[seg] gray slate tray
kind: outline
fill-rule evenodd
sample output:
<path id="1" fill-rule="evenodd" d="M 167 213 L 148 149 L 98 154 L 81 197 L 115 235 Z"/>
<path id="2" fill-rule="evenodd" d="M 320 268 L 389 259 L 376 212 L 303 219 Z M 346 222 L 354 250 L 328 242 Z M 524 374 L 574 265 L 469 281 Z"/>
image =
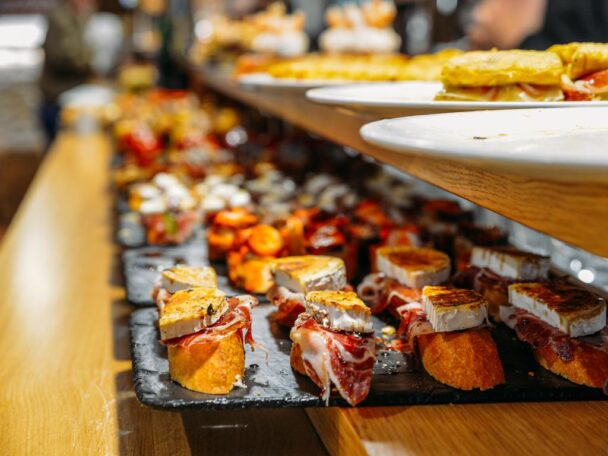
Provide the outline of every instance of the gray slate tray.
<path id="1" fill-rule="evenodd" d="M 148 307 L 155 306 L 152 295 L 155 284 L 160 273 L 164 269 L 179 264 L 185 264 L 193 266 L 200 266 L 209 265 L 206 242 L 198 240 L 184 245 L 171 247 L 151 246 L 129 249 L 122 253 L 122 263 L 127 299 L 130 304 L 139 307 Z M 229 296 L 243 294 L 242 290 L 235 288 L 229 281 L 227 275 L 227 268 L 225 264 L 212 263 L 216 272 L 218 281 L 218 287 Z M 266 299 L 262 296 L 257 296 L 261 301 Z"/>
<path id="2" fill-rule="evenodd" d="M 144 405 L 168 410 L 217 409 L 297 407 L 320 407 L 325 405 L 318 395 L 320 391 L 308 378 L 293 372 L 289 362 L 290 343 L 288 330 L 279 326 L 269 317 L 275 309 L 272 305 L 267 304 L 254 307 L 252 314 L 254 338 L 269 350 L 268 363 L 263 351 L 246 351 L 246 373 L 244 381 L 246 388 L 236 388 L 224 397 L 191 392 L 170 380 L 165 346 L 159 343 L 156 322 L 158 315 L 156 309 L 140 309 L 131 314 L 130 325 L 134 385 L 137 397 Z M 508 383 L 488 391 L 462 391 L 440 384 L 422 370 L 412 370 L 406 359 L 392 359 L 380 353 L 369 396 L 360 406 L 376 406 L 426 404 L 537 401 L 597 400 L 606 399 L 601 390 L 578 386 L 545 370 L 535 362 L 527 345 L 515 340 L 512 330 L 498 326 L 494 331 Z M 346 402 L 333 392 L 329 406 L 348 406 Z M 375 320 L 377 329 L 385 324 L 379 320 Z"/>

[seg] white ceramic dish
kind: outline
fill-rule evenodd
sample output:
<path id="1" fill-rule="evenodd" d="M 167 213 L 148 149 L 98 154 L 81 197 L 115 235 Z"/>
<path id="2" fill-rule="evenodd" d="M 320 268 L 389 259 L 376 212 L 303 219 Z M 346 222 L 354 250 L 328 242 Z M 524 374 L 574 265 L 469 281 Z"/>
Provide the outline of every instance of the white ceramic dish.
<path id="1" fill-rule="evenodd" d="M 529 176 L 549 179 L 608 182 L 608 108 L 577 107 L 564 109 L 527 109 L 467 112 L 405 117 L 378 121 L 364 125 L 361 129 L 361 136 L 369 143 L 402 153 L 422 155 L 446 159 L 501 172 L 524 173 Z"/>
<path id="2" fill-rule="evenodd" d="M 543 108 L 588 107 L 608 107 L 608 102 L 494 102 L 434 101 L 434 97 L 442 89 L 442 84 L 438 82 L 410 81 L 400 82 L 355 84 L 317 88 L 307 91 L 306 95 L 308 99 L 318 103 L 332 105 L 386 117 L 440 113 L 462 111 Z"/>

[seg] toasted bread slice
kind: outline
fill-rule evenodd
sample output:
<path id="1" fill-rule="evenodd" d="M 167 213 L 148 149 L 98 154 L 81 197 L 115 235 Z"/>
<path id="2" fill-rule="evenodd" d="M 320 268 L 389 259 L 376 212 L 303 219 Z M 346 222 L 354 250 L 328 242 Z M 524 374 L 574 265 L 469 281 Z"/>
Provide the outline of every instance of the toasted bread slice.
<path id="1" fill-rule="evenodd" d="M 608 69 L 608 43 L 574 43 L 551 46 L 548 51 L 556 53 L 566 66 L 566 73 L 573 81 L 582 77 L 598 71 Z"/>
<path id="2" fill-rule="evenodd" d="M 179 265 L 163 270 L 161 274 L 160 286 L 169 292 L 174 293 L 181 290 L 198 287 L 212 288 L 217 287 L 217 277 L 214 269 L 210 266 L 196 267 L 183 265 Z"/>
<path id="3" fill-rule="evenodd" d="M 446 332 L 467 329 L 479 326 L 487 320 L 487 302 L 483 297 L 474 291 L 470 290 L 451 288 L 443 286 L 425 286 L 422 291 L 422 301 L 423 309 L 434 330 L 438 332 Z"/>
<path id="4" fill-rule="evenodd" d="M 345 331 L 365 333 L 369 333 L 373 332 L 373 324 L 371 318 L 371 311 L 355 293 L 351 291 L 313 291 L 306 294 L 305 301 L 306 312 L 312 317 L 321 325 L 329 329 L 336 331 Z"/>
<path id="5" fill-rule="evenodd" d="M 404 246 L 386 246 L 379 248 L 376 252 L 377 264 L 379 271 L 390 277 L 411 288 L 419 289 L 427 285 L 438 285 L 448 280 L 450 273 L 450 262 L 449 257 L 445 254 L 436 250 L 424 248 L 416 248 Z"/>
<path id="6" fill-rule="evenodd" d="M 459 389 L 466 390 L 478 389 L 486 390 L 505 382 L 504 372 L 495 343 L 488 329 L 487 328 L 453 332 L 424 334 L 417 337 L 417 342 L 421 360 L 424 368 L 430 375 L 440 382 Z"/>
<path id="7" fill-rule="evenodd" d="M 606 302 L 603 298 L 588 291 L 572 285 L 560 282 L 550 283 L 519 283 L 509 285 L 509 302 L 513 305 L 526 311 L 539 318 L 548 324 L 573 337 L 577 337 L 594 334 L 606 326 Z"/>
<path id="8" fill-rule="evenodd" d="M 306 293 L 310 291 L 319 290 L 341 290 L 346 284 L 346 268 L 343 260 L 335 257 L 323 256 L 308 255 L 304 256 L 296 256 L 281 258 L 274 261 L 273 266 L 273 277 L 276 284 L 284 287 L 294 292 Z"/>
<path id="9" fill-rule="evenodd" d="M 223 338 L 217 343 L 195 344 L 187 348 L 169 345 L 168 350 L 169 369 L 171 378 L 186 388 L 195 391 L 210 394 L 226 394 L 230 392 L 238 381 L 244 377 L 245 352 L 239 332 L 235 332 L 229 336 Z"/>
<path id="10" fill-rule="evenodd" d="M 200 287 L 176 292 L 162 310 L 159 321 L 161 340 L 167 340 L 194 333 L 214 324 L 228 311 L 229 307 L 224 292 L 216 288 L 204 288 Z"/>
<path id="11" fill-rule="evenodd" d="M 565 361 L 558 356 L 548 343 L 540 348 L 534 349 L 534 355 L 541 366 L 554 373 L 560 375 L 573 382 L 579 384 L 597 388 L 604 388 L 608 379 L 608 353 L 602 350 L 592 348 L 579 345 L 574 351 L 572 361 Z"/>
<path id="12" fill-rule="evenodd" d="M 443 66 L 441 78 L 446 88 L 451 86 L 460 87 L 475 87 L 498 86 L 521 83 L 548 86 L 559 86 L 564 69 L 561 60 L 555 53 L 543 51 L 513 50 L 505 51 L 497 51 L 478 51 L 468 52 L 452 58 Z"/>
<path id="13" fill-rule="evenodd" d="M 472 248 L 470 264 L 480 268 L 487 268 L 502 277 L 513 280 L 537 281 L 547 278 L 551 258 L 508 247 L 481 247 L 477 246 Z"/>

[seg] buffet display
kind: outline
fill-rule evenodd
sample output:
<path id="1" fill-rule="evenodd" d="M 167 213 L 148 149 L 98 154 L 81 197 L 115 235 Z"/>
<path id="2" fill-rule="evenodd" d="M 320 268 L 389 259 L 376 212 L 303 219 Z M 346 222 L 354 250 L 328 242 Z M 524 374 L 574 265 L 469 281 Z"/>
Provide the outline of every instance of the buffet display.
<path id="1" fill-rule="evenodd" d="M 451 200 L 432 197 L 388 174 L 385 169 L 305 135 L 251 128 L 251 113 L 198 100 L 188 92 L 155 91 L 117 99 L 121 116 L 113 126 L 118 152 L 114 172 L 119 220 L 117 239 L 139 229 L 138 248 L 124 251 L 123 258 L 128 297 L 137 297 L 135 304 L 151 307 L 135 311 L 131 320 L 133 366 L 136 392 L 143 404 L 166 409 L 197 408 L 274 407 L 584 399 L 602 399 L 608 377 L 606 303 L 603 297 L 549 267 L 549 258 L 508 247 L 506 234 L 496 227 L 478 224 L 473 213 Z M 315 163 L 321 153 L 326 154 L 322 164 Z M 121 222 L 126 214 L 131 225 Z"/>

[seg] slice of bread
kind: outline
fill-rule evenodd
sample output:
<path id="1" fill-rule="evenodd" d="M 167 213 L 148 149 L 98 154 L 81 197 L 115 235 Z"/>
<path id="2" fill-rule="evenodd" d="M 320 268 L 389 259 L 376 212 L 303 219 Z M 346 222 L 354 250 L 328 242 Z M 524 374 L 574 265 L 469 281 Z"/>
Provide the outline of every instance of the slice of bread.
<path id="1" fill-rule="evenodd" d="M 550 344 L 549 344 L 534 350 L 535 357 L 541 366 L 554 373 L 560 375 L 573 382 L 579 384 L 597 388 L 602 388 L 608 380 L 608 353 L 601 350 L 586 346 L 578 345 L 573 352 L 573 359 L 567 362 L 560 358 L 552 348 Z"/>
<path id="2" fill-rule="evenodd" d="M 228 394 L 233 388 L 235 383 L 244 377 L 245 353 L 240 334 L 237 332 L 222 339 L 217 343 L 208 343 L 194 344 L 187 348 L 168 345 L 168 357 L 171 378 L 186 388 L 198 392 L 210 394 Z"/>
<path id="3" fill-rule="evenodd" d="M 495 343 L 488 328 L 482 329 L 426 334 L 416 337 L 423 368 L 433 377 L 441 383 L 463 390 L 471 390 L 475 389 L 486 390 L 505 382 L 504 372 Z"/>

